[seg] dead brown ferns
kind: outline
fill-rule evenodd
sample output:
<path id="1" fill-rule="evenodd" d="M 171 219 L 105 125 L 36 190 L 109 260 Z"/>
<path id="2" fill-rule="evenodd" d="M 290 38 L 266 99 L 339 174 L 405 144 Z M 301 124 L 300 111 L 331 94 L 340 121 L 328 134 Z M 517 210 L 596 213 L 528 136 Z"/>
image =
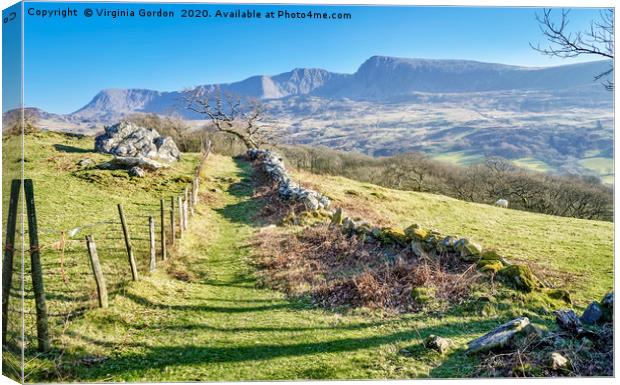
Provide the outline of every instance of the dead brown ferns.
<path id="1" fill-rule="evenodd" d="M 448 257 L 430 258 L 417 258 L 407 249 L 389 247 L 343 234 L 340 229 L 324 225 L 304 229 L 295 234 L 260 233 L 257 243 L 261 252 L 259 264 L 262 269 L 262 278 L 265 284 L 280 289 L 293 296 L 310 295 L 317 305 L 330 308 L 344 306 L 373 308 L 394 312 L 417 311 L 425 307 L 458 302 L 467 297 L 473 285 L 480 277 L 470 266 Z M 415 288 L 424 288 L 431 297 L 423 299 L 412 294 Z"/>

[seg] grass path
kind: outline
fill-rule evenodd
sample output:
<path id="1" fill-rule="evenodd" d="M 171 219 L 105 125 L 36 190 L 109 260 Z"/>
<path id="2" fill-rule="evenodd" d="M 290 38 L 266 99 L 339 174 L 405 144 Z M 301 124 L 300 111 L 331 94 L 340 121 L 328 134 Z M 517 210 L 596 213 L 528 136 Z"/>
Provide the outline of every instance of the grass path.
<path id="1" fill-rule="evenodd" d="M 252 220 L 261 204 L 251 199 L 252 187 L 247 181 L 249 166 L 224 157 L 213 156 L 209 161 L 202 190 L 218 187 L 220 192 L 207 195 L 191 222 L 190 228 L 168 266 L 168 273 L 162 267 L 114 298 L 109 309 L 90 310 L 83 318 L 72 321 L 63 338 L 66 347 L 59 371 L 49 367 L 33 367 L 31 381 L 51 379 L 74 381 L 199 381 L 289 379 L 454 377 L 469 376 L 476 362 L 459 351 L 444 357 L 422 347 L 421 339 L 432 333 L 452 338 L 459 346 L 509 318 L 523 313 L 506 312 L 483 316 L 476 312 L 432 315 L 412 314 L 386 318 L 363 311 L 340 313 L 313 308 L 307 302 L 289 300 L 280 292 L 258 287 L 249 261 L 251 237 L 262 228 Z"/>

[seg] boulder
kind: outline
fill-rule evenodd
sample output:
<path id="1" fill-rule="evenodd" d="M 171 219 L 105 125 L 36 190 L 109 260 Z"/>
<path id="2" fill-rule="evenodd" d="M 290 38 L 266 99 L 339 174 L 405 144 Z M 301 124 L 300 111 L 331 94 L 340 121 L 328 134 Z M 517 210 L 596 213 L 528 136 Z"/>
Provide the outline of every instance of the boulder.
<path id="1" fill-rule="evenodd" d="M 342 222 L 343 229 L 349 232 L 355 232 L 357 228 L 357 224 L 355 222 L 352 218 L 347 217 L 343 219 Z"/>
<path id="2" fill-rule="evenodd" d="M 137 166 L 133 166 L 128 172 L 129 175 L 133 177 L 144 177 L 145 175 L 145 171 L 141 168 Z"/>
<path id="3" fill-rule="evenodd" d="M 318 210 L 321 207 L 317 198 L 310 194 L 308 194 L 300 200 L 303 203 L 307 210 L 314 211 Z"/>
<path id="4" fill-rule="evenodd" d="M 570 366 L 570 362 L 568 359 L 558 352 L 552 352 L 550 355 L 549 359 L 549 363 L 550 367 L 554 370 L 568 369 Z"/>
<path id="5" fill-rule="evenodd" d="M 407 238 L 404 232 L 401 228 L 395 227 L 387 227 L 382 229 L 381 233 L 380 240 L 386 243 L 394 243 L 398 244 L 402 246 L 406 246 L 407 242 Z"/>
<path id="6" fill-rule="evenodd" d="M 324 208 L 329 208 L 331 204 L 331 203 L 330 199 L 326 196 L 324 195 L 320 195 L 319 200 L 318 198 L 320 206 Z"/>
<path id="7" fill-rule="evenodd" d="M 568 304 L 572 304 L 572 300 L 570 294 L 567 290 L 561 289 L 549 289 L 546 293 L 548 297 L 553 298 L 551 299 L 561 300 Z"/>
<path id="8" fill-rule="evenodd" d="M 592 325 L 596 324 L 602 319 L 603 315 L 603 311 L 601 307 L 597 301 L 592 301 L 588 306 L 580 318 L 580 321 L 585 324 Z"/>
<path id="9" fill-rule="evenodd" d="M 98 165 L 97 167 L 101 169 L 126 169 L 128 170 L 134 167 L 138 167 L 144 170 L 154 171 L 159 169 L 168 167 L 168 165 L 163 164 L 151 159 L 143 157 L 115 157 L 107 162 Z"/>
<path id="10" fill-rule="evenodd" d="M 611 292 L 606 294 L 603 298 L 600 303 L 602 308 L 603 314 L 602 320 L 601 321 L 606 323 L 609 322 L 613 322 L 613 310 L 614 294 L 615 293 Z"/>
<path id="11" fill-rule="evenodd" d="M 89 158 L 84 158 L 86 159 L 82 159 L 76 164 L 81 167 L 86 167 L 91 166 L 94 162 L 93 160 Z"/>
<path id="12" fill-rule="evenodd" d="M 554 312 L 556 318 L 556 322 L 561 329 L 574 333 L 580 332 L 582 324 L 580 320 L 573 310 L 559 310 Z"/>
<path id="13" fill-rule="evenodd" d="M 444 253 L 453 252 L 454 250 L 455 245 L 458 239 L 456 237 L 452 236 L 446 236 L 446 237 L 440 240 L 437 244 L 437 251 L 441 253 Z"/>
<path id="14" fill-rule="evenodd" d="M 544 330 L 541 326 L 531 323 L 529 323 L 519 332 L 521 335 L 535 339 L 539 339 L 544 337 L 547 333 L 545 329 Z"/>
<path id="15" fill-rule="evenodd" d="M 504 266 L 503 265 L 500 261 L 482 260 L 478 262 L 478 267 L 480 272 L 487 273 L 494 275 L 498 273 Z"/>
<path id="16" fill-rule="evenodd" d="M 536 287 L 536 280 L 531 271 L 529 267 L 525 265 L 512 265 L 502 268 L 497 274 L 502 277 L 506 282 L 512 285 L 517 289 L 526 292 L 532 292 Z"/>
<path id="17" fill-rule="evenodd" d="M 418 240 L 423 241 L 427 239 L 430 234 L 431 233 L 427 230 L 422 228 L 418 225 L 417 224 L 413 224 L 405 229 L 404 231 L 405 235 L 410 239 L 408 240 Z"/>
<path id="18" fill-rule="evenodd" d="M 422 247 L 419 242 L 415 241 L 412 241 L 410 245 L 412 253 L 418 258 L 423 256 L 424 255 L 424 251 Z"/>
<path id="19" fill-rule="evenodd" d="M 501 325 L 490 332 L 478 338 L 468 342 L 468 346 L 467 353 L 474 353 L 490 351 L 491 350 L 503 348 L 509 345 L 513 338 L 525 327 L 531 323 L 527 317 L 520 317 Z"/>
<path id="20" fill-rule="evenodd" d="M 456 241 L 454 245 L 455 251 L 460 254 L 460 258 L 464 261 L 469 262 L 477 262 L 480 258 L 482 251 L 482 247 L 477 244 L 472 242 L 465 238 L 463 238 Z"/>
<path id="21" fill-rule="evenodd" d="M 156 130 L 138 126 L 130 122 L 122 121 L 117 124 L 111 126 L 105 127 L 105 133 L 100 135 L 95 138 L 95 150 L 99 152 L 111 154 L 122 157 L 141 157 L 161 160 L 169 162 L 179 161 L 180 157 L 180 153 L 174 141 L 169 137 L 160 136 Z"/>
<path id="22" fill-rule="evenodd" d="M 606 308 L 609 309 L 613 310 L 614 294 L 614 292 L 613 291 L 606 294 L 601 301 L 601 305 Z"/>
<path id="23" fill-rule="evenodd" d="M 433 335 L 429 335 L 424 341 L 424 347 L 435 350 L 443 355 L 449 351 L 452 344 L 450 340 L 439 336 Z"/>

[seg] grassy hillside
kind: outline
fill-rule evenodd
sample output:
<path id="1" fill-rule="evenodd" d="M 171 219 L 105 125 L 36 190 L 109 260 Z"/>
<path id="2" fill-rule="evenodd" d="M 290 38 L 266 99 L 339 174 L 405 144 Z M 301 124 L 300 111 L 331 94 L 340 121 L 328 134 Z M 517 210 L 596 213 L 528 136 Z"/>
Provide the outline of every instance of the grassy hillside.
<path id="1" fill-rule="evenodd" d="M 406 191 L 392 190 L 374 185 L 353 181 L 346 178 L 297 172 L 295 178 L 327 195 L 334 200 L 337 206 L 343 206 L 350 214 L 373 220 L 378 223 L 393 224 L 405 227 L 413 223 L 436 229 L 446 235 L 458 235 L 468 237 L 486 247 L 495 248 L 510 259 L 521 260 L 535 267 L 535 271 L 553 284 L 569 289 L 581 305 L 594 298 L 598 298 L 613 287 L 613 223 L 560 217 L 499 208 L 487 205 L 461 201 L 444 196 Z"/>
<path id="2" fill-rule="evenodd" d="M 255 275 L 253 239 L 258 235 L 270 237 L 270 231 L 291 231 L 287 228 L 267 228 L 268 224 L 256 219 L 263 203 L 254 198 L 250 164 L 220 156 L 211 156 L 204 171 L 200 205 L 187 233 L 168 264 L 117 294 L 108 309 L 92 309 L 71 322 L 58 342 L 63 347 L 62 358 L 54 361 L 39 357 L 29 362 L 30 378 L 34 381 L 62 380 L 67 381 L 206 381 L 328 379 L 368 379 L 472 376 L 477 369 L 478 358 L 467 356 L 461 348 L 469 341 L 502 322 L 519 315 L 526 315 L 540 324 L 552 325 L 551 317 L 533 312 L 541 303 L 528 305 L 521 294 L 513 293 L 505 297 L 496 294 L 497 303 L 467 303 L 445 312 L 406 314 L 388 316 L 366 309 L 330 311 L 315 307 L 305 298 L 292 299 L 279 292 L 260 285 Z M 451 338 L 458 349 L 444 356 L 423 347 L 423 340 L 432 333 Z"/>
<path id="3" fill-rule="evenodd" d="M 129 178 L 124 171 L 99 171 L 91 166 L 110 157 L 92 152 L 93 138 L 46 133 L 26 137 L 26 176 L 34 179 L 41 239 L 44 276 L 52 325 L 52 351 L 44 355 L 36 354 L 32 315 L 27 317 L 27 382 L 173 381 L 463 377 L 476 375 L 481 358 L 463 353 L 466 342 L 517 316 L 525 316 L 542 325 L 553 326 L 552 309 L 566 305 L 535 294 L 525 294 L 494 285 L 464 302 L 439 311 L 399 314 L 389 314 L 364 308 L 325 309 L 314 306 L 308 297 L 292 298 L 263 285 L 256 272 L 256 239 L 303 230 L 295 227 L 274 227 L 260 215 L 264 202 L 256 196 L 251 165 L 244 161 L 212 154 L 203 169 L 199 206 L 183 239 L 170 252 L 170 259 L 151 273 L 147 272 L 146 219 L 149 214 L 159 219 L 159 198 L 177 195 L 184 188 L 198 161 L 198 154 L 186 154 L 174 167 L 142 178 Z M 391 190 L 340 178 L 298 173 L 296 177 L 330 195 L 338 206 L 379 223 L 406 225 L 414 222 L 449 233 L 462 235 L 534 265 L 549 279 L 573 290 L 580 304 L 599 297 L 612 286 L 612 224 L 546 216 L 462 202 L 445 197 Z M 83 239 L 85 234 L 94 235 L 111 295 L 109 309 L 96 308 L 95 291 Z M 141 277 L 140 282 L 131 282 L 115 204 L 125 205 Z M 422 341 L 432 333 L 454 340 L 455 350 L 444 356 L 425 348 Z M 64 254 L 58 246 L 60 232 L 78 228 L 77 233 L 66 239 Z M 34 309 L 27 279 L 27 313 Z M 10 138 L 4 146 L 16 145 Z M 2 162 L 12 161 L 9 155 Z"/>
<path id="4" fill-rule="evenodd" d="M 51 332 L 54 344 L 68 319 L 96 306 L 96 291 L 84 239 L 85 235 L 90 234 L 94 236 L 111 297 L 122 290 L 131 277 L 122 236 L 117 204 L 123 204 L 125 211 L 140 273 L 144 274 L 148 268 L 148 216 L 152 215 L 159 224 L 159 199 L 179 194 L 191 179 L 199 158 L 198 154 L 184 154 L 183 159 L 172 168 L 150 174 L 144 178 L 129 178 L 126 171 L 107 171 L 94 168 L 96 164 L 108 160 L 112 156 L 94 153 L 94 142 L 92 137 L 77 137 L 48 132 L 25 136 L 24 176 L 33 180 L 44 279 Z M 25 280 L 26 294 L 26 348 L 29 352 L 36 348 L 33 294 L 30 276 L 30 263 L 27 259 Z M 14 149 L 19 145 L 19 137 L 3 138 L 3 161 L 5 165 L 19 163 L 19 157 Z M 7 177 L 3 184 L 3 197 L 7 197 L 11 178 Z M 17 309 L 19 298 L 16 292 L 11 297 L 11 308 Z M 14 291 L 18 289 L 19 284 L 14 277 L 13 284 Z"/>

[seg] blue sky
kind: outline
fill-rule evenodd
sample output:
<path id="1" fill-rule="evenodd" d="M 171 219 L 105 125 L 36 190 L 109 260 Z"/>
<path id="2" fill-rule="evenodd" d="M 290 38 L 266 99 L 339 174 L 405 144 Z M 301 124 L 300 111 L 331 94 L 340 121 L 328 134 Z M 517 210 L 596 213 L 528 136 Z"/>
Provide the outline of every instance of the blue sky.
<path id="1" fill-rule="evenodd" d="M 21 46 L 19 36 L 21 33 L 21 19 L 17 16 L 20 12 L 20 4 L 16 4 L 3 10 L 3 20 L 7 19 L 7 23 L 3 23 L 2 46 L 3 53 L 2 58 L 2 76 L 3 80 L 2 91 L 2 103 L 3 112 L 20 106 L 21 95 L 22 64 L 21 59 Z"/>
<path id="2" fill-rule="evenodd" d="M 100 90 L 106 88 L 144 88 L 160 90 L 177 90 L 201 84 L 236 81 L 257 74 L 276 74 L 298 67 L 317 67 L 337 72 L 353 73 L 370 55 L 384 55 L 406 57 L 468 59 L 522 65 L 545 66 L 597 59 L 581 58 L 577 60 L 550 59 L 532 50 L 527 43 L 544 42 L 534 17 L 539 8 L 380 7 L 322 6 L 255 6 L 193 5 L 188 8 L 215 10 L 253 9 L 264 12 L 272 10 L 347 12 L 352 14 L 352 20 L 276 20 L 189 19 L 180 17 L 181 10 L 188 5 L 134 4 L 25 3 L 25 9 L 75 8 L 80 16 L 65 18 L 45 18 L 25 15 L 25 104 L 57 113 L 70 113 L 84 105 Z M 83 15 L 85 8 L 115 10 L 163 9 L 175 11 L 175 17 L 170 19 L 87 17 Z M 591 9 L 574 9 L 571 13 L 571 28 L 583 28 L 599 11 Z"/>

